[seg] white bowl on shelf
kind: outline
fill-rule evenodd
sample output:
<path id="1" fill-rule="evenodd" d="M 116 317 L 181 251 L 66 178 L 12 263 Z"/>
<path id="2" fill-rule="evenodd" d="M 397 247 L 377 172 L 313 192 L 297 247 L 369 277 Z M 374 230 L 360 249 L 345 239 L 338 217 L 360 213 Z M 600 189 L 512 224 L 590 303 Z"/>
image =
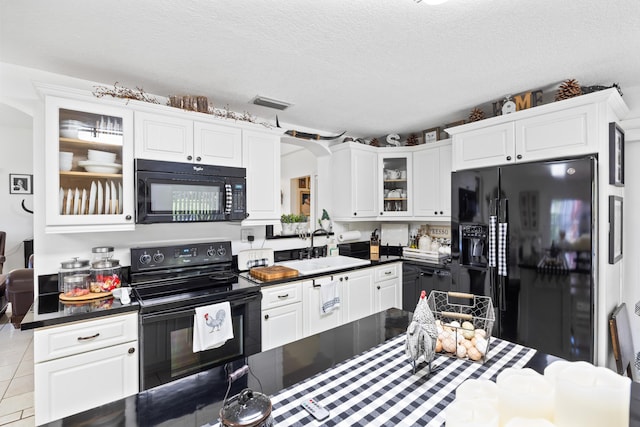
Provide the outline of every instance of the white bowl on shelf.
<path id="1" fill-rule="evenodd" d="M 93 162 L 108 163 L 115 163 L 116 157 L 116 153 L 109 152 L 96 150 L 88 149 L 88 160 Z"/>
<path id="2" fill-rule="evenodd" d="M 86 161 L 79 161 L 78 165 L 84 168 L 87 172 L 96 173 L 114 174 L 119 172 L 122 167 L 122 165 L 114 163 L 104 162 L 97 162 L 88 160 Z"/>
<path id="3" fill-rule="evenodd" d="M 63 151 L 59 152 L 59 169 L 62 171 L 70 171 L 72 168 L 73 153 L 71 152 L 61 152 Z"/>

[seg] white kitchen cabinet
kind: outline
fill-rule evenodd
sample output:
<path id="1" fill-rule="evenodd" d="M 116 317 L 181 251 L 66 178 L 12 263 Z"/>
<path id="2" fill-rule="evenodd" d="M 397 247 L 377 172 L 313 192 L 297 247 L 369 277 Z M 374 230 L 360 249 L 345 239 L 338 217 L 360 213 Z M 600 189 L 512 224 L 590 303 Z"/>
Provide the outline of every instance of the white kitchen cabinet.
<path id="1" fill-rule="evenodd" d="M 402 308 L 402 263 L 396 263 L 392 264 L 387 264 L 375 268 L 374 275 L 374 312 L 378 312 L 383 311 L 389 308 Z"/>
<path id="2" fill-rule="evenodd" d="M 412 172 L 412 152 L 402 152 L 397 149 L 393 149 L 387 150 L 385 149 L 378 154 L 378 184 L 379 215 L 384 218 L 391 217 L 405 217 L 412 216 L 413 201 L 414 195 Z"/>
<path id="3" fill-rule="evenodd" d="M 302 302 L 303 282 L 294 282 L 281 285 L 266 287 L 261 290 L 262 294 L 262 351 L 263 351 L 289 343 L 302 338 L 303 337 Z"/>
<path id="4" fill-rule="evenodd" d="M 280 194 L 280 135 L 272 132 L 263 132 L 243 130 L 242 137 L 242 143 L 243 161 L 242 166 L 246 168 L 247 192 L 247 209 L 248 217 L 242 224 L 250 224 L 258 221 L 279 221 L 281 213 Z"/>
<path id="5" fill-rule="evenodd" d="M 353 321 L 370 315 L 376 312 L 374 300 L 374 291 L 372 269 L 362 269 L 343 274 L 337 277 L 343 288 L 344 307 L 343 318 L 344 323 Z"/>
<path id="6" fill-rule="evenodd" d="M 377 217 L 380 212 L 377 195 L 379 191 L 378 182 L 378 155 L 376 148 L 352 142 L 346 142 L 332 147 L 331 171 L 332 175 L 333 216 L 335 220 L 354 219 L 369 219 Z"/>
<path id="7" fill-rule="evenodd" d="M 594 153 L 598 151 L 598 105 L 584 99 L 559 102 L 555 105 L 551 104 L 487 120 L 459 126 L 448 131 L 453 137 L 453 171 L 523 162 L 528 162 Z M 580 100 L 584 103 L 576 105 Z"/>
<path id="8" fill-rule="evenodd" d="M 185 118 L 176 115 L 152 113 L 140 111 L 135 111 L 135 158 L 179 162 L 189 162 L 212 165 L 240 167 L 242 162 L 242 128 L 228 126 Z"/>
<path id="9" fill-rule="evenodd" d="M 34 332 L 34 390 L 35 424 L 39 425 L 135 394 L 139 389 L 139 368 L 137 331 L 138 317 L 137 313 L 133 312 L 128 314 L 104 317 L 99 319 L 39 329 Z"/>
<path id="10" fill-rule="evenodd" d="M 67 98 L 51 95 L 60 92 L 44 87 L 38 87 L 45 96 L 45 193 L 45 232 L 50 233 L 60 233 L 134 230 L 133 121 L 133 112 L 112 103 L 91 102 L 90 98 L 72 94 Z M 96 151 L 102 158 L 89 160 L 89 150 Z M 62 156 L 69 156 L 72 160 L 66 163 Z"/>
<path id="11" fill-rule="evenodd" d="M 321 301 L 320 288 L 321 284 L 330 282 L 333 280 L 338 280 L 338 295 L 341 301 L 344 299 L 344 290 L 336 276 L 330 276 L 319 278 L 303 284 L 303 336 L 306 337 L 338 326 L 343 323 L 343 303 L 328 314 L 321 314 L 320 307 Z"/>
<path id="12" fill-rule="evenodd" d="M 413 153 L 413 216 L 421 218 L 438 221 L 449 221 L 451 213 L 451 172 L 452 156 L 451 141 L 446 141 L 433 144 L 425 144 L 418 147 Z"/>
<path id="13" fill-rule="evenodd" d="M 302 302 L 292 304 L 278 307 L 263 311 L 262 328 L 262 352 L 275 347 L 281 346 L 297 340 L 303 338 L 302 321 Z"/>

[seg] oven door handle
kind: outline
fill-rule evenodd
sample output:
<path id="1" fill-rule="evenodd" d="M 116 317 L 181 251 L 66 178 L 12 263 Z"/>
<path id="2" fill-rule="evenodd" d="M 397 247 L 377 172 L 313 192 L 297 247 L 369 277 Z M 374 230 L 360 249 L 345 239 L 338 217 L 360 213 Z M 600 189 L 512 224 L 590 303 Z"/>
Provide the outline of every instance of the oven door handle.
<path id="1" fill-rule="evenodd" d="M 180 308 L 154 313 L 141 314 L 141 323 L 155 322 L 177 318 L 186 315 L 195 315 L 195 307 L 182 307 Z M 232 308 L 260 298 L 261 294 L 257 293 L 258 294 L 241 297 L 234 299 L 233 298 L 224 300 L 229 302 Z M 223 300 L 218 302 L 224 302 Z M 204 306 L 210 304 L 205 304 Z"/>

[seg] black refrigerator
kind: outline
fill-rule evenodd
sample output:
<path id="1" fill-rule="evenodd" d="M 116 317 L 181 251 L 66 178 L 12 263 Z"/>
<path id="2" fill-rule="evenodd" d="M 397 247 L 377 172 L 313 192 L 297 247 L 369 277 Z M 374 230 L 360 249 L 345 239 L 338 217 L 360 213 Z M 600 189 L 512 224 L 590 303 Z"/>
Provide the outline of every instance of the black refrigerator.
<path id="1" fill-rule="evenodd" d="M 452 232 L 452 291 L 492 297 L 496 317 L 492 335 L 567 359 L 594 362 L 594 274 L 595 256 L 593 235 L 597 237 L 595 211 L 595 189 L 596 159 L 592 157 L 517 164 L 452 172 L 451 224 Z"/>

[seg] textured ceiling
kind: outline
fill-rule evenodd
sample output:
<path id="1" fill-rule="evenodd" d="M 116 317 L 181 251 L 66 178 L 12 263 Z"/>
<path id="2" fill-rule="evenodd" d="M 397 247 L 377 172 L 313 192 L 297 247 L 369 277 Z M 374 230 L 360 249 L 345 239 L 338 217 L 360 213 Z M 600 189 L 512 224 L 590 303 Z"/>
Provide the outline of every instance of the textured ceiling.
<path id="1" fill-rule="evenodd" d="M 436 7 L 410 0 L 230 0 L 129 0 L 107 1 L 68 0 L 0 0 L 0 61 L 111 84 L 117 81 L 128 87 L 142 87 L 146 92 L 166 96 L 172 94 L 199 94 L 208 96 L 215 104 L 275 121 L 276 112 L 282 123 L 334 133 L 347 130 L 350 135 L 369 136 L 417 131 L 467 117 L 471 108 L 515 93 L 541 88 L 551 94 L 562 80 L 575 77 L 584 85 L 619 83 L 623 88 L 640 85 L 640 2 L 636 0 L 452 0 Z M 257 94 L 293 103 L 291 108 L 281 112 L 248 104 Z"/>

